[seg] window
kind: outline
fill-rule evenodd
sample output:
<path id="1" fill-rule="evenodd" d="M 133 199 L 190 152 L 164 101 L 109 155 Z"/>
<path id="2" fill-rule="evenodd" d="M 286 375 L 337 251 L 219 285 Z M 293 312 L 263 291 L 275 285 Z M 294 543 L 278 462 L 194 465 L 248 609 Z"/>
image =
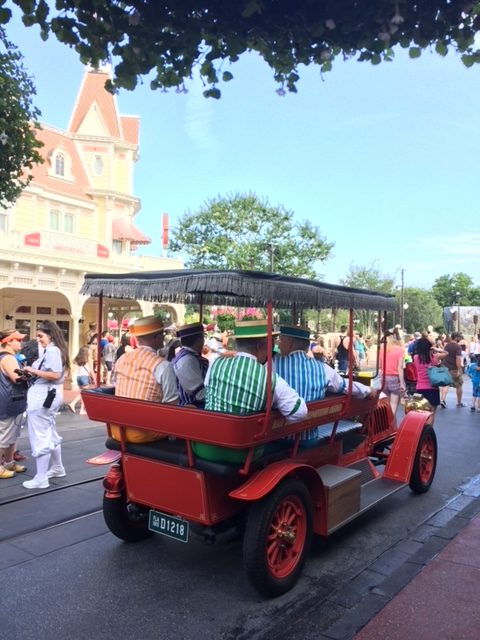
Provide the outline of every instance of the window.
<path id="1" fill-rule="evenodd" d="M 57 153 L 55 160 L 55 174 L 60 176 L 64 176 L 65 174 L 65 156 L 61 153 Z"/>
<path id="2" fill-rule="evenodd" d="M 49 228 L 54 231 L 59 231 L 60 227 L 60 212 L 57 210 L 50 210 L 49 221 Z"/>
<path id="3" fill-rule="evenodd" d="M 113 240 L 112 245 L 113 251 L 117 254 L 119 255 L 122 254 L 123 248 L 123 242 L 119 240 Z"/>
<path id="4" fill-rule="evenodd" d="M 73 234 L 74 232 L 74 216 L 71 214 L 65 214 L 63 220 L 63 229 L 65 233 L 68 233 Z"/>
<path id="5" fill-rule="evenodd" d="M 99 176 L 103 174 L 104 165 L 103 158 L 99 155 L 95 155 L 93 162 L 93 171 L 94 175 Z"/>

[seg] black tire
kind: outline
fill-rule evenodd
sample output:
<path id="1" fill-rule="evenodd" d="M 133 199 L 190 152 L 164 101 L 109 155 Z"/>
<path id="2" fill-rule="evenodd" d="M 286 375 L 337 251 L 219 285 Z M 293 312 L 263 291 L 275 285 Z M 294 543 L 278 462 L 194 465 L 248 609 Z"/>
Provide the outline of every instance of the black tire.
<path id="1" fill-rule="evenodd" d="M 310 493 L 302 482 L 293 478 L 287 478 L 265 497 L 252 505 L 247 519 L 243 549 L 244 566 L 249 580 L 260 593 L 269 597 L 279 596 L 292 588 L 300 576 L 310 548 L 312 536 L 312 503 Z M 280 527 L 284 527 L 280 533 Z"/>
<path id="2" fill-rule="evenodd" d="M 421 494 L 428 491 L 433 481 L 436 469 L 438 451 L 436 435 L 432 426 L 426 425 L 423 430 L 417 447 L 411 475 L 409 485 L 411 489 L 414 493 Z"/>
<path id="3" fill-rule="evenodd" d="M 105 522 L 110 531 L 119 538 L 127 542 L 138 542 L 151 536 L 154 533 L 148 529 L 148 509 L 136 505 L 132 503 L 128 503 L 124 492 L 122 492 L 121 498 L 109 498 L 104 495 L 103 502 L 103 513 Z"/>

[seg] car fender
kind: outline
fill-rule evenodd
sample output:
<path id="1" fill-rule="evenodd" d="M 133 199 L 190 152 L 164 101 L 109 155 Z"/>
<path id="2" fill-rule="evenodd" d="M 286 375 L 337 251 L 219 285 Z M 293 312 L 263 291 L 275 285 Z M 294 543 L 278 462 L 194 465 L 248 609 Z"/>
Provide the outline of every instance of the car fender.
<path id="1" fill-rule="evenodd" d="M 409 482 L 418 445 L 424 426 L 430 420 L 432 413 L 425 411 L 410 411 L 403 419 L 400 425 L 387 462 L 383 476 L 385 478 L 405 483 Z"/>
<path id="2" fill-rule="evenodd" d="M 307 464 L 288 460 L 273 463 L 267 467 L 257 472 L 253 475 L 242 485 L 229 493 L 231 497 L 239 500 L 250 501 L 255 501 L 260 499 L 269 493 L 287 476 L 295 475 L 305 483 L 310 492 L 314 506 L 320 506 L 323 494 L 323 485 L 319 476 L 314 468 Z"/>

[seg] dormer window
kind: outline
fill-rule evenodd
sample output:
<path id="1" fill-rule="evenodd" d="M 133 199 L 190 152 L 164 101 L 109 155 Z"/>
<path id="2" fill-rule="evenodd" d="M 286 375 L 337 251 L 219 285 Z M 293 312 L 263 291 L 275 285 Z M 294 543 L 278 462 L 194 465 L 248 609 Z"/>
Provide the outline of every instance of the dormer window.
<path id="1" fill-rule="evenodd" d="M 56 157 L 55 158 L 55 173 L 56 175 L 64 177 L 65 175 L 65 156 L 61 153 L 57 153 Z"/>
<path id="2" fill-rule="evenodd" d="M 48 170 L 48 174 L 53 177 L 73 181 L 72 168 L 72 160 L 70 156 L 63 147 L 52 151 L 50 155 L 50 167 Z"/>

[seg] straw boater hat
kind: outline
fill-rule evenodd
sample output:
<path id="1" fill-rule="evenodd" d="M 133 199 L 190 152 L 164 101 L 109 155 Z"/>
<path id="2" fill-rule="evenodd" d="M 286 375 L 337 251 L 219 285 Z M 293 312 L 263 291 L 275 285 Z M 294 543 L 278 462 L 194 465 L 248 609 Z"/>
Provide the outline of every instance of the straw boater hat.
<path id="1" fill-rule="evenodd" d="M 199 335 L 204 333 L 204 328 L 203 323 L 199 322 L 188 324 L 183 325 L 177 329 L 176 333 L 178 338 L 182 339 L 182 338 Z"/>
<path id="2" fill-rule="evenodd" d="M 151 315 L 141 318 L 135 320 L 133 324 L 129 329 L 129 333 L 134 336 L 137 337 L 145 336 L 164 331 L 164 326 L 161 320 L 158 316 Z"/>
<path id="3" fill-rule="evenodd" d="M 235 321 L 234 335 L 237 340 L 240 339 L 261 338 L 267 336 L 267 320 L 262 320 Z"/>
<path id="4" fill-rule="evenodd" d="M 280 328 L 280 335 L 308 341 L 310 338 L 310 330 L 304 327 L 291 325 L 282 325 Z"/>

